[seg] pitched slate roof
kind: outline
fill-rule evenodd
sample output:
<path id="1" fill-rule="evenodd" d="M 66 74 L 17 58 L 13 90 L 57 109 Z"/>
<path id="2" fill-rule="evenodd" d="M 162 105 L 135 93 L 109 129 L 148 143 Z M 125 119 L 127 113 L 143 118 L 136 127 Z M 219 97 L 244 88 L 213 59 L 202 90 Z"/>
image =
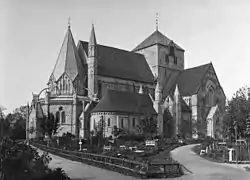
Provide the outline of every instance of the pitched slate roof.
<path id="1" fill-rule="evenodd" d="M 147 38 L 134 49 L 133 50 L 133 51 L 137 51 L 145 48 L 148 47 L 152 46 L 156 44 L 160 44 L 166 46 L 167 46 L 173 41 L 171 40 L 167 37 L 157 30 L 155 31 Z M 178 45 L 174 43 L 174 45 L 175 45 L 177 49 L 184 51 L 185 50 Z"/>
<path id="2" fill-rule="evenodd" d="M 166 81 L 163 91 L 163 97 L 165 97 L 174 93 L 174 90 L 177 83 L 179 88 L 179 89 L 181 97 L 182 96 L 189 96 L 197 93 L 201 84 L 201 82 L 205 74 L 212 65 L 213 64 L 209 63 L 204 65 L 203 65 L 187 69 L 178 72 L 178 71 L 172 73 L 168 79 Z"/>
<path id="3" fill-rule="evenodd" d="M 63 42 L 61 49 L 52 73 L 56 81 L 65 73 L 67 74 L 72 81 L 79 75 L 81 81 L 84 77 L 83 72 L 84 72 L 83 67 L 83 62 L 79 55 L 74 41 L 70 27 L 69 26 Z"/>
<path id="4" fill-rule="evenodd" d="M 98 67 L 97 74 L 102 76 L 118 78 L 122 79 L 138 81 L 138 82 L 153 83 L 154 81 L 154 77 L 146 60 L 144 56 L 140 54 L 115 48 L 101 45 L 97 44 L 98 60 Z M 88 42 L 83 41 L 79 41 L 82 45 L 83 49 L 84 49 L 86 54 L 88 54 Z"/>
<path id="5" fill-rule="evenodd" d="M 95 112 L 118 112 L 123 113 L 144 114 L 151 115 L 153 114 L 157 114 L 155 110 L 154 109 L 153 104 L 149 96 L 149 95 L 127 92 L 111 90 L 107 90 L 105 95 L 104 96 L 97 105 L 92 111 L 92 113 Z"/>

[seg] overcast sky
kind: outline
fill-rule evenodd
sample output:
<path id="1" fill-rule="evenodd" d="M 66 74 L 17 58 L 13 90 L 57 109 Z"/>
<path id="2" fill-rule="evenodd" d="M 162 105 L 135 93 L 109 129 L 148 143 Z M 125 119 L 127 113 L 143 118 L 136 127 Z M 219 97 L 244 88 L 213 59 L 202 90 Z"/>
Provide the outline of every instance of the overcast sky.
<path id="1" fill-rule="evenodd" d="M 7 108 L 10 113 L 15 108 L 30 102 L 32 97 L 32 92 L 37 93 L 46 86 L 51 72 L 55 63 L 67 29 L 68 18 L 70 15 L 71 21 L 71 28 L 76 44 L 79 39 L 84 40 L 88 40 L 90 35 L 91 23 L 94 22 L 96 33 L 98 43 L 105 45 L 131 50 L 148 36 L 155 30 L 155 13 L 159 12 L 159 30 L 186 50 L 185 55 L 185 67 L 187 68 L 212 62 L 214 66 L 221 84 L 228 98 L 230 98 L 235 91 L 242 86 L 249 85 L 250 77 L 250 1 L 246 0 L 202 0 L 147 0 L 78 0 L 7 0 L 1 0 L 0 5 L 0 92 L 0 104 Z"/>

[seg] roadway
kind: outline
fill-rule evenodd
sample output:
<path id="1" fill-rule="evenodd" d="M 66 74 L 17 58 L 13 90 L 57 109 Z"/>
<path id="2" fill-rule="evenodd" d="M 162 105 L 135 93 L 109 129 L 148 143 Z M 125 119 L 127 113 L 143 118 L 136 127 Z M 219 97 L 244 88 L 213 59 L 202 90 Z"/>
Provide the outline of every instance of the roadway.
<path id="1" fill-rule="evenodd" d="M 250 180 L 250 172 L 248 172 L 240 168 L 241 167 L 236 165 L 234 166 L 230 166 L 226 164 L 221 163 L 217 163 L 209 161 L 199 156 L 192 151 L 192 148 L 196 145 L 186 145 L 188 146 L 184 146 L 177 148 L 171 152 L 173 159 L 177 160 L 179 162 L 183 165 L 190 171 L 193 173 L 188 173 L 180 178 L 180 180 L 233 180 Z"/>
<path id="2" fill-rule="evenodd" d="M 177 178 L 171 178 L 171 180 L 250 180 L 250 172 L 245 171 L 241 169 L 235 167 L 231 167 L 227 165 L 211 162 L 204 159 L 197 155 L 191 150 L 194 145 L 189 145 L 177 148 L 171 152 L 173 158 L 185 166 L 187 169 L 184 176 Z M 132 177 L 123 175 L 119 173 L 107 170 L 77 162 L 69 160 L 50 154 L 52 160 L 48 166 L 52 168 L 60 167 L 65 170 L 72 180 L 136 180 L 137 178 Z"/>

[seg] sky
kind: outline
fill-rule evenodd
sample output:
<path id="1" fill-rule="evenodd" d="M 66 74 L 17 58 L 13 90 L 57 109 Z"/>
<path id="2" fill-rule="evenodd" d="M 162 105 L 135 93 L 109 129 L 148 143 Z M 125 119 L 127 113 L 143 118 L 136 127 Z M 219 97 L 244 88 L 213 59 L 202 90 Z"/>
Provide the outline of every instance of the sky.
<path id="1" fill-rule="evenodd" d="M 32 93 L 38 93 L 41 89 L 45 87 L 54 66 L 62 44 L 68 25 L 68 19 L 70 16 L 71 29 L 76 43 L 80 40 L 89 40 L 91 28 L 91 24 L 94 23 L 97 40 L 99 44 L 116 47 L 127 50 L 131 50 L 153 32 L 156 27 L 156 13 L 158 13 L 159 21 L 159 30 L 168 37 L 185 49 L 185 68 L 188 68 L 207 63 L 212 62 L 216 71 L 217 75 L 227 97 L 230 98 L 239 88 L 250 84 L 250 50 L 250 1 L 245 0 L 171 0 L 80 0 L 0 0 L 0 104 L 7 108 L 7 112 L 11 112 L 16 108 L 26 104 L 32 100 Z"/>

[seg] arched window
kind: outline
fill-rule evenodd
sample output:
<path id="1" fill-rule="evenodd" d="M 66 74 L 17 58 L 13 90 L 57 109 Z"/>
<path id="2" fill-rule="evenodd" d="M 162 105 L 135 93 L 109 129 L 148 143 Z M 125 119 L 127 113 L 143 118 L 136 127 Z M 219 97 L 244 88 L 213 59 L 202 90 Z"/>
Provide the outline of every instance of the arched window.
<path id="1" fill-rule="evenodd" d="M 177 62 L 177 57 L 174 57 L 174 63 L 176 66 Z"/>
<path id="2" fill-rule="evenodd" d="M 107 122 L 108 126 L 110 126 L 111 122 L 110 123 L 110 118 L 108 118 L 108 124 Z"/>
<path id="3" fill-rule="evenodd" d="M 64 124 L 66 122 L 65 111 L 62 111 L 61 114 L 61 123 Z"/>
<path id="4" fill-rule="evenodd" d="M 125 127 L 124 126 L 124 119 L 121 119 L 121 128 Z"/>
<path id="5" fill-rule="evenodd" d="M 175 54 L 175 50 L 174 46 L 170 46 L 170 54 L 169 52 L 170 56 L 174 56 Z"/>
<path id="6" fill-rule="evenodd" d="M 135 127 L 135 118 L 133 118 L 132 121 L 132 126 Z"/>
<path id="7" fill-rule="evenodd" d="M 63 77 L 63 91 L 65 94 L 66 84 L 65 77 Z"/>
<path id="8" fill-rule="evenodd" d="M 210 88 L 208 94 L 208 102 L 210 106 L 213 106 L 214 105 L 214 101 L 212 100 L 214 100 L 214 96 L 213 93 L 214 95 L 213 90 L 214 89 Z"/>
<path id="9" fill-rule="evenodd" d="M 56 122 L 59 123 L 60 121 L 60 112 L 58 110 L 56 113 Z"/>
<path id="10" fill-rule="evenodd" d="M 65 111 L 64 111 L 62 106 L 61 105 L 56 113 L 56 120 L 62 124 L 66 123 L 66 118 Z"/>

